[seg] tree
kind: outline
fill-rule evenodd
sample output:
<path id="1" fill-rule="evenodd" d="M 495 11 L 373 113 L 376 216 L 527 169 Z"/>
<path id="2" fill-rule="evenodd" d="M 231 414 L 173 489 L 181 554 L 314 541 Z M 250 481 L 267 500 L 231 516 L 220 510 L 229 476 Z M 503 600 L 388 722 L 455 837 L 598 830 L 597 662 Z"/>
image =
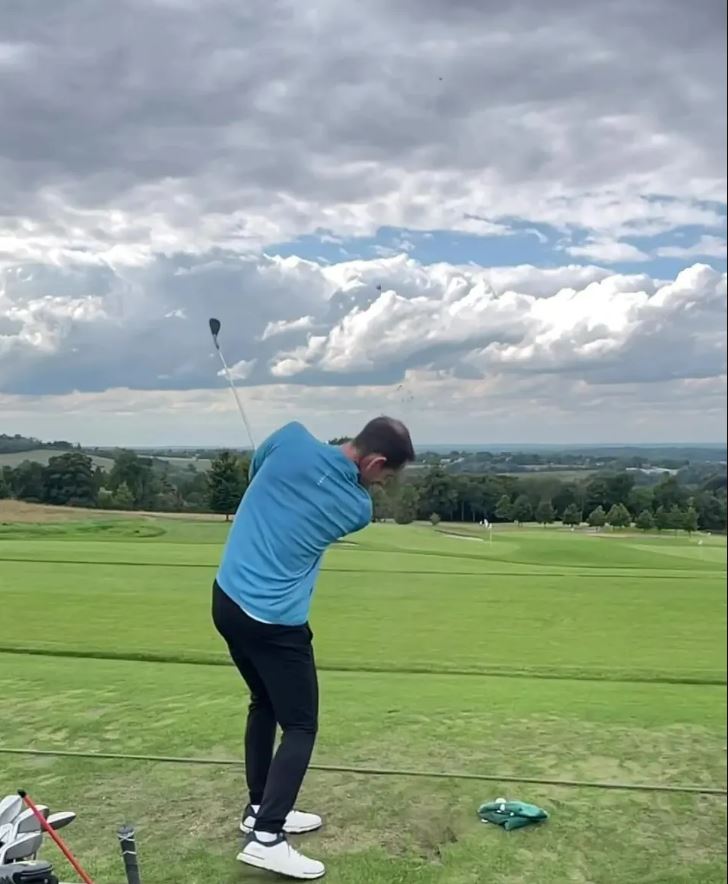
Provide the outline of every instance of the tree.
<path id="1" fill-rule="evenodd" d="M 669 527 L 677 531 L 684 527 L 684 512 L 678 505 L 673 505 L 668 514 Z"/>
<path id="2" fill-rule="evenodd" d="M 635 524 L 637 528 L 643 531 L 647 531 L 654 528 L 655 524 L 653 516 L 650 510 L 645 509 L 638 514 Z"/>
<path id="3" fill-rule="evenodd" d="M 663 506 L 659 506 L 656 511 L 655 516 L 655 525 L 658 531 L 667 530 L 670 526 L 670 514 Z"/>
<path id="4" fill-rule="evenodd" d="M 606 514 L 602 506 L 598 506 L 591 511 L 587 519 L 588 523 L 591 527 L 599 528 L 604 526 L 606 522 Z"/>
<path id="5" fill-rule="evenodd" d="M 95 506 L 97 493 L 93 463 L 90 457 L 77 451 L 72 451 L 50 458 L 44 474 L 44 500 L 50 504 L 61 505 Z"/>
<path id="6" fill-rule="evenodd" d="M 530 521 L 533 517 L 533 510 L 528 495 L 522 494 L 516 500 L 513 506 L 513 517 L 515 522 L 522 523 Z"/>
<path id="7" fill-rule="evenodd" d="M 4 475 L 0 472 L 0 500 L 9 498 L 11 495 L 11 491 L 10 487 L 6 481 Z"/>
<path id="8" fill-rule="evenodd" d="M 606 517 L 606 523 L 616 528 L 629 526 L 631 523 L 631 515 L 623 503 L 614 503 L 610 509 Z"/>
<path id="9" fill-rule="evenodd" d="M 653 507 L 653 488 L 648 486 L 637 486 L 631 490 L 627 501 L 626 502 L 629 509 L 635 517 L 645 511 L 652 513 Z"/>
<path id="10" fill-rule="evenodd" d="M 610 508 L 616 504 L 626 504 L 635 482 L 635 476 L 631 473 L 625 472 L 621 472 L 606 478 L 606 499 L 604 504 L 605 508 Z"/>
<path id="11" fill-rule="evenodd" d="M 44 500 L 44 468 L 40 463 L 33 461 L 24 461 L 14 470 L 13 485 L 16 499 L 38 503 Z"/>
<path id="12" fill-rule="evenodd" d="M 372 499 L 372 506 L 373 512 L 372 521 L 377 522 L 388 518 L 392 518 L 392 503 L 390 493 L 386 487 L 378 485 L 370 488 L 370 495 Z"/>
<path id="13" fill-rule="evenodd" d="M 439 514 L 433 512 L 432 514 L 431 514 L 429 519 L 433 527 L 435 527 L 440 523 L 441 519 L 439 515 Z"/>
<path id="14" fill-rule="evenodd" d="M 606 477 L 595 477 L 587 483 L 586 488 L 585 506 L 586 510 L 590 512 L 599 507 L 603 508 L 608 505 L 607 502 L 609 495 L 609 487 Z"/>
<path id="15" fill-rule="evenodd" d="M 405 483 L 400 487 L 398 496 L 393 505 L 394 519 L 399 524 L 409 524 L 415 520 L 419 501 L 419 496 L 417 488 L 413 485 L 409 483 Z"/>
<path id="16" fill-rule="evenodd" d="M 152 471 L 152 461 L 148 458 L 140 458 L 134 451 L 122 450 L 117 454 L 114 465 L 109 473 L 108 487 L 115 491 L 122 482 L 126 484 L 133 497 L 135 509 L 154 509 L 154 498 L 158 485 Z"/>
<path id="17" fill-rule="evenodd" d="M 431 512 L 438 512 L 443 518 L 452 519 L 458 502 L 458 493 L 454 478 L 440 467 L 432 467 L 425 472 L 419 483 L 419 510 L 422 518 L 427 518 Z"/>
<path id="18" fill-rule="evenodd" d="M 213 460 L 208 476 L 209 490 L 209 504 L 212 511 L 224 514 L 227 522 L 232 513 L 236 510 L 245 489 L 241 468 L 241 463 L 236 455 L 228 451 L 224 451 Z"/>
<path id="19" fill-rule="evenodd" d="M 556 515 L 561 517 L 563 522 L 566 511 L 575 506 L 580 516 L 582 509 L 581 505 L 584 495 L 584 490 L 572 482 L 567 484 L 560 484 L 554 495 L 552 500 Z"/>
<path id="20" fill-rule="evenodd" d="M 567 506 L 563 513 L 562 520 L 564 525 L 573 526 L 578 526 L 582 520 L 582 514 L 580 508 L 575 502 Z"/>
<path id="21" fill-rule="evenodd" d="M 97 493 L 97 506 L 102 509 L 113 509 L 114 505 L 113 500 L 114 496 L 114 492 L 104 487 L 100 487 Z"/>
<path id="22" fill-rule="evenodd" d="M 134 497 L 126 482 L 123 482 L 112 492 L 110 501 L 112 509 L 127 510 L 134 509 L 135 503 Z"/>
<path id="23" fill-rule="evenodd" d="M 535 512 L 535 517 L 536 521 L 544 525 L 553 523 L 555 516 L 555 511 L 551 500 L 548 499 L 540 501 Z"/>
<path id="24" fill-rule="evenodd" d="M 501 497 L 496 504 L 495 515 L 500 521 L 508 522 L 513 521 L 514 515 L 514 509 L 509 496 L 504 494 Z"/>
<path id="25" fill-rule="evenodd" d="M 693 506 L 689 506 L 687 510 L 683 514 L 683 529 L 690 534 L 698 530 L 698 514 L 696 510 Z"/>
<path id="26" fill-rule="evenodd" d="M 694 503 L 695 508 L 698 514 L 698 525 L 700 530 L 725 530 L 726 524 L 726 504 L 725 491 L 720 497 L 718 494 L 707 491 L 701 491 L 696 497 Z"/>
<path id="27" fill-rule="evenodd" d="M 681 508 L 685 507 L 688 495 L 686 490 L 680 486 L 677 478 L 673 476 L 666 476 L 654 489 L 654 504 L 657 508 L 662 507 L 666 510 L 670 509 L 674 506 Z"/>

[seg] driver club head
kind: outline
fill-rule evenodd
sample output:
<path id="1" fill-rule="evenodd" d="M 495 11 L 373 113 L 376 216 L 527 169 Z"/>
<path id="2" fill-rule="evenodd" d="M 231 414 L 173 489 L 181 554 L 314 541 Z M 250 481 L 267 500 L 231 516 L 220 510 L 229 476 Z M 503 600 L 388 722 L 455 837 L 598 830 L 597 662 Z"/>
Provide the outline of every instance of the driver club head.
<path id="1" fill-rule="evenodd" d="M 47 817 L 47 824 L 55 831 L 65 827 L 73 822 L 76 818 L 76 813 L 71 811 L 63 811 L 59 812 L 53 813 Z"/>

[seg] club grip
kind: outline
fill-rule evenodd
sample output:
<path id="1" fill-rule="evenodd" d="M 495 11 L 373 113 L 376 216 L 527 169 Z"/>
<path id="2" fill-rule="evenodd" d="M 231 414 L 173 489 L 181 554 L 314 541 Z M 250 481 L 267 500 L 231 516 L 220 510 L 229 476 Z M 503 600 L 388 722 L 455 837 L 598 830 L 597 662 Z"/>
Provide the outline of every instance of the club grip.
<path id="1" fill-rule="evenodd" d="M 125 871 L 128 884 L 142 884 L 140 875 L 134 828 L 129 825 L 123 825 L 117 832 L 124 864 Z"/>

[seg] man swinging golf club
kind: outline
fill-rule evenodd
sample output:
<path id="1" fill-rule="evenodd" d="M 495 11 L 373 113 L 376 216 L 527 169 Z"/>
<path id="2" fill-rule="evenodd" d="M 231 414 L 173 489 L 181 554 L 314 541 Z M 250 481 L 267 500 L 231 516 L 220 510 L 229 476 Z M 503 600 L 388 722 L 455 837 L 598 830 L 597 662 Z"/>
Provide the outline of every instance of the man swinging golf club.
<path id="1" fill-rule="evenodd" d="M 415 457 L 410 435 L 403 423 L 383 416 L 370 421 L 354 440 L 339 447 L 319 442 L 299 423 L 290 423 L 270 436 L 255 452 L 250 469 L 250 484 L 236 514 L 213 588 L 212 618 L 251 694 L 245 737 L 245 763 L 249 799 L 239 827 L 248 835 L 238 859 L 247 864 L 301 880 L 321 878 L 326 871 L 324 865 L 299 853 L 286 841 L 286 834 L 314 831 L 322 825 L 321 817 L 293 809 L 312 754 L 318 724 L 318 684 L 308 618 L 311 599 L 322 557 L 329 544 L 365 527 L 372 519 L 372 504 L 367 488 L 396 474 Z M 276 724 L 283 730 L 279 748 L 273 756 Z"/>

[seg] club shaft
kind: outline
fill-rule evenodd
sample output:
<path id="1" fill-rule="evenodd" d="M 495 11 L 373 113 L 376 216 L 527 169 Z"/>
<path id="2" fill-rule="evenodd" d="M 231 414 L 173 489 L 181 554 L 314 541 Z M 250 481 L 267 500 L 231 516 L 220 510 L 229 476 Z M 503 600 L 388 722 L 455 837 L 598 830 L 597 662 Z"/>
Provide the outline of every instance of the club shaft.
<path id="1" fill-rule="evenodd" d="M 19 794 L 27 806 L 31 809 L 38 820 L 42 828 L 53 840 L 85 884 L 93 884 L 92 880 L 80 865 L 65 843 L 49 825 L 43 815 L 25 791 L 19 790 Z"/>
<path id="2" fill-rule="evenodd" d="M 255 451 L 255 444 L 254 437 L 238 392 L 220 346 L 216 342 L 216 349 L 225 374 L 235 399 L 239 411 L 243 420 L 252 449 Z"/>

